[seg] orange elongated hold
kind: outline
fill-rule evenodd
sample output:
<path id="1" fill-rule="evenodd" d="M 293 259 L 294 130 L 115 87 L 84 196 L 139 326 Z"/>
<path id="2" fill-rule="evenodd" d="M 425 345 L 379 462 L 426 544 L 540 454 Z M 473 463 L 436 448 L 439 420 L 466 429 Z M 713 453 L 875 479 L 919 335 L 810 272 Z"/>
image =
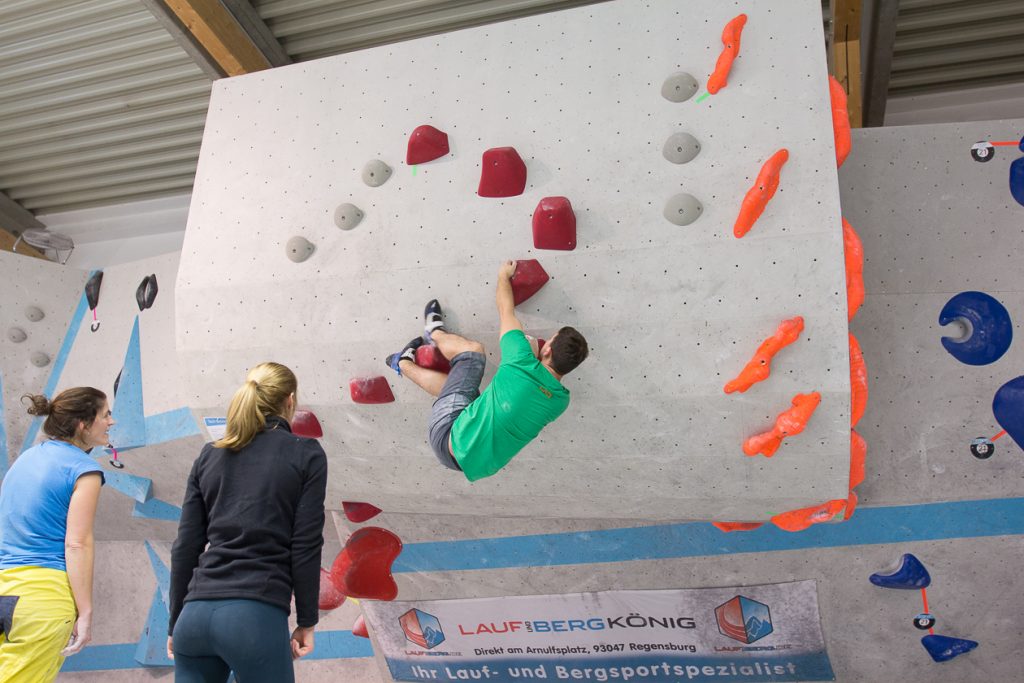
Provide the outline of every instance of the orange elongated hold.
<path id="1" fill-rule="evenodd" d="M 772 358 L 784 347 L 792 343 L 797 339 L 804 328 L 804 321 L 800 315 L 780 323 L 775 333 L 760 345 L 751 359 L 737 377 L 728 382 L 724 387 L 725 394 L 729 394 L 738 391 L 743 393 L 754 384 L 769 378 Z"/>
<path id="2" fill-rule="evenodd" d="M 723 44 L 723 48 L 718 58 L 714 71 L 709 78 L 707 84 L 708 93 L 714 94 L 727 85 L 727 80 L 734 60 L 738 55 L 740 50 L 741 34 L 747 20 L 747 14 L 740 14 L 728 22 L 723 30 L 721 38 Z"/>
<path id="3" fill-rule="evenodd" d="M 715 527 L 724 532 L 744 531 L 756 529 L 762 526 L 764 523 L 736 522 L 711 522 Z"/>
<path id="4" fill-rule="evenodd" d="M 781 513 L 771 518 L 771 522 L 781 529 L 791 532 L 803 531 L 814 524 L 830 521 L 847 507 L 849 501 L 845 499 L 835 499 L 822 504 Z"/>
<path id="5" fill-rule="evenodd" d="M 851 149 L 851 135 L 847 93 L 837 79 L 829 75 L 829 88 L 831 105 L 837 168 L 842 166 Z"/>
<path id="6" fill-rule="evenodd" d="M 847 220 L 843 217 L 842 221 L 848 304 L 848 321 L 852 319 L 862 304 L 865 296 L 863 277 L 863 249 L 861 240 Z"/>
<path id="7" fill-rule="evenodd" d="M 868 383 L 866 366 L 861 349 L 857 340 L 851 333 L 849 337 L 850 359 L 851 411 L 851 428 L 856 426 L 864 414 L 868 397 Z"/>
<path id="8" fill-rule="evenodd" d="M 858 495 L 852 490 L 850 490 L 843 518 L 844 520 L 849 520 L 852 516 L 858 504 Z"/>
<path id="9" fill-rule="evenodd" d="M 817 391 L 809 394 L 797 394 L 792 400 L 792 407 L 779 414 L 774 426 L 771 430 L 749 438 L 743 443 L 743 450 L 746 455 L 753 456 L 759 453 L 772 458 L 784 438 L 798 434 L 803 431 L 811 416 L 821 402 L 821 396 Z"/>
<path id="10" fill-rule="evenodd" d="M 865 477 L 865 465 L 867 450 L 867 445 L 863 437 L 855 431 L 851 430 L 851 449 L 850 478 L 849 487 L 851 491 L 857 486 L 862 483 Z"/>
<path id="11" fill-rule="evenodd" d="M 741 238 L 747 234 L 761 215 L 778 188 L 779 180 L 782 167 L 790 157 L 787 149 L 782 148 L 770 157 L 763 165 L 754 184 L 746 194 L 743 200 L 739 215 L 734 225 L 734 237 Z"/>

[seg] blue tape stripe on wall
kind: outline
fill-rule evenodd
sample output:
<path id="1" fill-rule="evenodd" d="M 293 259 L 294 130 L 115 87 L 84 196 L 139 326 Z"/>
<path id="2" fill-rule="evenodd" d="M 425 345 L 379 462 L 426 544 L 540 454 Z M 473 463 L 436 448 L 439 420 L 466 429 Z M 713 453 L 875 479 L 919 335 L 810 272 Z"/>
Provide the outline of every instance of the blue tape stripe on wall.
<path id="1" fill-rule="evenodd" d="M 49 378 L 43 392 L 46 396 L 52 398 L 85 315 L 88 308 L 87 299 L 83 291 L 73 315 L 61 347 L 53 363 Z M 23 452 L 33 445 L 42 422 L 41 417 L 33 419 L 22 445 L 21 452 Z"/>
<path id="2" fill-rule="evenodd" d="M 61 672 L 79 672 L 146 668 L 133 659 L 137 646 L 134 642 L 127 644 L 99 645 L 87 646 L 82 652 L 66 659 Z M 349 630 L 316 632 L 316 646 L 313 653 L 303 660 L 366 658 L 374 656 L 370 640 L 352 635 Z"/>
<path id="3" fill-rule="evenodd" d="M 1012 498 L 870 508 L 860 507 L 850 521 L 837 524 L 819 524 L 799 533 L 785 532 L 769 524 L 754 531 L 723 533 L 707 522 L 689 523 L 622 529 L 442 542 L 411 543 L 405 546 L 392 569 L 396 573 L 569 565 L 790 550 L 959 538 L 1024 534 L 1024 498 Z"/>

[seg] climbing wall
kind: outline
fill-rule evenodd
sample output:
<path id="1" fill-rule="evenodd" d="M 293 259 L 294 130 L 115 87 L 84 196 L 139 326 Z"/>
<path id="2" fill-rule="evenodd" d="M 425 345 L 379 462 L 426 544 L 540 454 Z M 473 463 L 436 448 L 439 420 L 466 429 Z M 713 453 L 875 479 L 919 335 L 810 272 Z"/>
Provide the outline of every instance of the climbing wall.
<path id="1" fill-rule="evenodd" d="M 221 416 L 248 367 L 269 358 L 290 365 L 300 377 L 300 401 L 320 416 L 330 463 L 329 501 L 366 500 L 392 511 L 480 515 L 750 520 L 848 495 L 849 391 L 845 282 L 829 101 L 818 4 L 811 2 L 644 2 L 624 0 L 388 46 L 217 82 L 211 101 L 178 281 L 177 342 L 189 403 L 198 419 Z M 544 339 L 568 323 L 588 336 L 592 357 L 565 381 L 573 397 L 569 410 L 497 476 L 473 483 L 439 466 L 425 444 L 430 398 L 386 368 L 382 360 L 420 332 L 423 303 L 439 297 L 454 331 L 481 340 L 489 350 L 489 379 L 498 361 L 494 286 L 498 263 L 506 259 L 537 259 L 552 279 L 517 311 L 529 333 Z M 788 439 L 773 459 L 743 455 L 743 440 L 769 428 L 795 395 L 817 391 L 823 399 L 801 435 Z M 772 377 L 743 394 L 722 391 L 780 322 L 801 315 L 806 326 L 798 341 L 776 356 Z M 533 249 L 531 217 L 542 198 L 568 197 L 577 218 L 577 245 L 571 252 Z M 524 193 L 500 198 L 477 196 L 484 151 L 513 146 L 526 164 Z M 783 147 L 789 152 L 777 193 L 746 238 L 732 236 L 741 205 L 766 161 Z M 727 86 L 708 96 L 706 83 L 723 48 L 722 28 L 742 11 L 749 16 Z M 406 142 L 415 127 L 428 124 L 448 133 L 450 153 L 428 163 L 406 165 Z M 384 405 L 356 405 L 349 396 L 350 379 L 384 375 L 396 400 Z M 351 203 L 363 217 L 354 229 L 337 228 L 335 210 Z M 694 136 L 700 153 L 679 152 L 665 142 L 680 132 Z M 694 76 L 692 98 L 676 101 L 680 71 Z M 363 181 L 364 165 L 384 161 L 391 174 L 378 169 L 373 188 Z"/>

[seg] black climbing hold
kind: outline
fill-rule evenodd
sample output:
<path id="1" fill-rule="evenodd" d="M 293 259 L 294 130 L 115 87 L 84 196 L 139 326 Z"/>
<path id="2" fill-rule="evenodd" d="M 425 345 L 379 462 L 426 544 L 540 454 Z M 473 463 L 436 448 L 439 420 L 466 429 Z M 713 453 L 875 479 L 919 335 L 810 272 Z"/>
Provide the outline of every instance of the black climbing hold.
<path id="1" fill-rule="evenodd" d="M 978 459 L 987 459 L 994 455 L 995 450 L 994 445 L 991 440 L 985 437 L 977 437 L 971 441 L 970 448 L 971 454 Z"/>
<path id="2" fill-rule="evenodd" d="M 103 278 L 103 271 L 98 271 L 90 277 L 85 286 L 85 293 L 90 310 L 96 309 L 98 303 L 101 285 Z"/>
<path id="3" fill-rule="evenodd" d="M 970 153 L 973 159 L 978 162 L 986 162 L 990 161 L 994 158 L 995 150 L 994 146 L 990 143 L 982 141 L 974 144 L 971 148 Z"/>
<path id="4" fill-rule="evenodd" d="M 158 293 L 158 286 L 155 274 L 145 276 L 136 290 L 136 301 L 140 311 L 144 311 L 152 306 Z"/>
<path id="5" fill-rule="evenodd" d="M 912 622 L 916 629 L 925 630 L 931 629 L 935 625 L 936 621 L 935 617 L 928 613 L 923 613 L 916 616 Z"/>
<path id="6" fill-rule="evenodd" d="M 110 465 L 118 469 L 123 469 L 124 465 L 121 461 L 113 459 L 109 460 Z"/>
<path id="7" fill-rule="evenodd" d="M 123 370 L 123 367 L 118 373 L 113 386 L 113 393 L 114 397 L 116 397 Z"/>

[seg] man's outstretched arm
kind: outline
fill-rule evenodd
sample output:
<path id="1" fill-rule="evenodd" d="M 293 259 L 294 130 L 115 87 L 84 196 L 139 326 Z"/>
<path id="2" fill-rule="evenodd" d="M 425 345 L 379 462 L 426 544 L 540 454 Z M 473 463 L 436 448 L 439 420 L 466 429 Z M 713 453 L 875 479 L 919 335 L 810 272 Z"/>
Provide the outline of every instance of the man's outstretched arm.
<path id="1" fill-rule="evenodd" d="M 523 330 L 522 325 L 515 315 L 515 309 L 513 293 L 511 283 L 511 279 L 516 269 L 516 261 L 511 260 L 501 263 L 497 279 L 496 303 L 500 319 L 499 339 L 511 330 Z"/>

